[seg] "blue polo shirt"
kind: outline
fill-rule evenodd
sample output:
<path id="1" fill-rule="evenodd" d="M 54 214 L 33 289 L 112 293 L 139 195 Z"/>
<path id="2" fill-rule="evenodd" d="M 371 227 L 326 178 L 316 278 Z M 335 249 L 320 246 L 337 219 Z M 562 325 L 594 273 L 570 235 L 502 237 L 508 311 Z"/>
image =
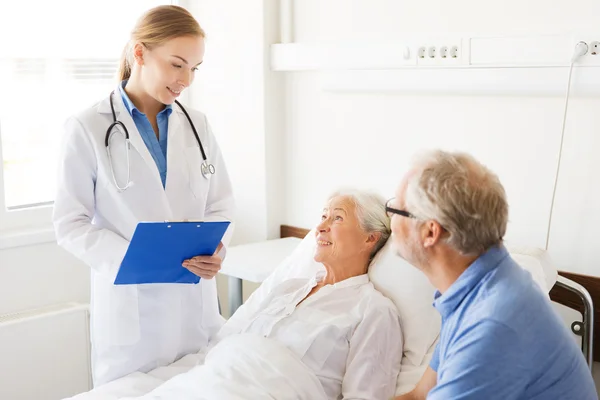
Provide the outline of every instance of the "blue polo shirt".
<path id="1" fill-rule="evenodd" d="M 475 261 L 442 296 L 438 291 L 435 296 L 434 307 L 441 313 L 442 323 L 440 339 L 430 365 L 437 373 L 437 385 L 429 393 L 427 400 L 469 399 L 528 400 L 587 400 L 598 399 L 593 380 L 582 353 L 568 329 L 555 312 L 546 296 L 532 279 L 530 273 L 519 267 L 503 245 L 489 250 Z"/>
<path id="2" fill-rule="evenodd" d="M 127 82 L 126 80 L 121 82 L 119 87 L 122 98 L 126 108 L 133 120 L 141 136 L 157 166 L 161 179 L 164 188 L 166 184 L 167 166 L 168 121 L 168 119 L 172 111 L 172 105 L 166 105 L 164 109 L 157 114 L 157 122 L 159 133 L 158 139 L 147 116 L 139 110 L 129 98 L 124 89 Z"/>

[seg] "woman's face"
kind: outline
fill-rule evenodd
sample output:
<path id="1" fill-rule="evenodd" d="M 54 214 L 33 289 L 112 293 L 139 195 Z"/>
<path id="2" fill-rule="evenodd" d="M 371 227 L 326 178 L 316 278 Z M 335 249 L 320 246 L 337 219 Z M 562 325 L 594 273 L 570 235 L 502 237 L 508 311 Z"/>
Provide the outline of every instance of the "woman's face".
<path id="1" fill-rule="evenodd" d="M 182 36 L 170 40 L 161 45 L 149 49 L 139 44 L 135 46 L 136 63 L 141 69 L 141 82 L 146 93 L 157 101 L 163 104 L 172 104 L 182 91 L 191 85 L 198 66 L 202 63 L 205 49 L 204 40 L 201 36 Z"/>
<path id="2" fill-rule="evenodd" d="M 354 204 L 348 197 L 339 196 L 331 199 L 326 205 L 323 210 L 321 220 L 316 229 L 317 248 L 314 257 L 315 261 L 326 264 L 339 263 L 347 259 L 351 259 L 357 257 L 369 257 L 376 241 L 360 227 L 359 221 L 356 215 L 356 208 Z"/>

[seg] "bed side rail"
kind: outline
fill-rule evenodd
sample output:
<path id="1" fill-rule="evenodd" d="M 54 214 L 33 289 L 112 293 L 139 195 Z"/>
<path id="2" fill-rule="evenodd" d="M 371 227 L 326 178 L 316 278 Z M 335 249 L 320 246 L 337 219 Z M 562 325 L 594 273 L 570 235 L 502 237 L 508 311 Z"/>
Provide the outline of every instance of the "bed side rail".
<path id="1" fill-rule="evenodd" d="M 593 347 L 594 329 L 594 307 L 591 295 L 582 285 L 563 276 L 559 275 L 555 286 L 574 294 L 580 299 L 583 304 L 583 322 L 576 321 L 571 324 L 571 329 L 574 334 L 582 337 L 582 351 L 591 371 L 592 368 L 594 351 Z M 552 300 L 556 302 L 570 308 L 581 311 L 580 307 L 575 307 L 569 302 L 564 303 L 556 299 Z"/>

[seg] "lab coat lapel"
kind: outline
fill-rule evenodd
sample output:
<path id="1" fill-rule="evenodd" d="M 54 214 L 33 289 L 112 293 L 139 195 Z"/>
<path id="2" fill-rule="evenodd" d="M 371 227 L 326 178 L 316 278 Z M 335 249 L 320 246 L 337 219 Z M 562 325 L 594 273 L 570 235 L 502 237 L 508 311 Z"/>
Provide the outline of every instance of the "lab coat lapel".
<path id="1" fill-rule="evenodd" d="M 189 192 L 189 173 L 185 156 L 185 142 L 184 138 L 185 130 L 182 121 L 185 117 L 180 113 L 176 104 L 173 104 L 173 109 L 169 117 L 168 126 L 167 165 L 167 173 L 165 190 L 167 198 L 172 210 L 185 210 L 184 204 L 187 202 L 188 198 L 182 194 Z"/>

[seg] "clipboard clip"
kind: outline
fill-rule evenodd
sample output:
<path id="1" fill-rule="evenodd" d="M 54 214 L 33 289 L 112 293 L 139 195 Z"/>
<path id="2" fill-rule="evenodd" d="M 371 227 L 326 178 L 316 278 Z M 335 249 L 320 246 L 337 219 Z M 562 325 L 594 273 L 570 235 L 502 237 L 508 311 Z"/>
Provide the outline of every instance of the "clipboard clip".
<path id="1" fill-rule="evenodd" d="M 201 225 L 204 221 L 196 221 L 185 219 L 184 220 L 180 220 L 174 221 L 164 220 L 164 223 L 170 224 L 173 223 L 197 223 L 196 227 L 200 229 Z M 171 228 L 173 226 L 171 225 L 167 225 L 167 228 Z"/>

